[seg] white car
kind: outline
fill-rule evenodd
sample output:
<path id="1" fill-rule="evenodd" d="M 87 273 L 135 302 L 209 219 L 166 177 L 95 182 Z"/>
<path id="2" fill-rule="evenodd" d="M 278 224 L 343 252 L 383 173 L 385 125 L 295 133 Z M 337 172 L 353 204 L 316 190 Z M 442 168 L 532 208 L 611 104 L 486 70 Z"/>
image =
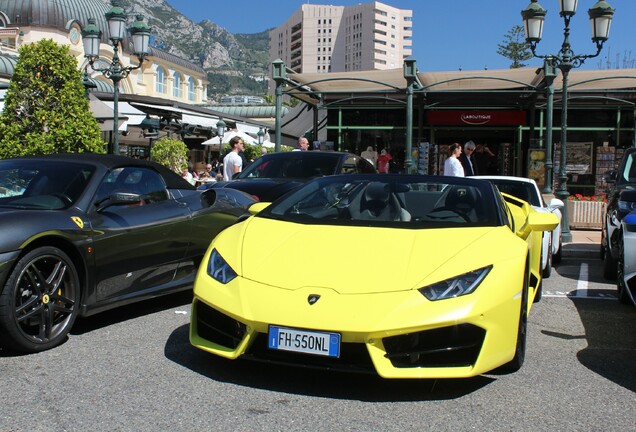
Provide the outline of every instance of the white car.
<path id="1" fill-rule="evenodd" d="M 500 191 L 511 195 L 530 203 L 537 211 L 548 212 L 556 214 L 559 219 L 559 223 L 553 231 L 543 231 L 542 260 L 541 266 L 542 270 L 542 275 L 545 279 L 550 276 L 552 268 L 552 263 L 558 263 L 561 258 L 562 245 L 561 234 L 561 209 L 564 205 L 562 200 L 553 197 L 547 206 L 535 181 L 528 178 L 509 176 L 474 176 L 474 178 L 487 179 L 497 186 Z"/>

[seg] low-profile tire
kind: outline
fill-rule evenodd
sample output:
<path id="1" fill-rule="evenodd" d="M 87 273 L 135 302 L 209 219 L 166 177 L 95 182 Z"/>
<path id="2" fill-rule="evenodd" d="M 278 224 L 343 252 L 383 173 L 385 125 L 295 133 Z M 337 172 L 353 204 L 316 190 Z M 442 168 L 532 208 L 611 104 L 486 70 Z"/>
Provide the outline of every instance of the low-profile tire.
<path id="1" fill-rule="evenodd" d="M 552 256 L 552 263 L 555 264 L 560 264 L 562 260 L 562 252 L 563 248 L 562 245 L 562 241 L 563 240 L 559 239 L 559 245 L 557 253 Z"/>
<path id="2" fill-rule="evenodd" d="M 548 253 L 546 265 L 542 272 L 542 277 L 544 278 L 548 278 L 551 276 L 553 259 L 552 250 L 552 239 L 550 239 L 548 247 Z M 535 296 L 535 302 L 538 301 Z"/>
<path id="3" fill-rule="evenodd" d="M 528 319 L 528 310 L 529 268 L 526 268 L 524 279 L 520 309 L 520 314 L 518 324 L 516 347 L 514 356 L 512 360 L 502 366 L 503 370 L 510 373 L 520 370 L 525 360 L 527 335 Z"/>
<path id="4" fill-rule="evenodd" d="M 608 245 L 605 245 L 605 250 L 603 264 L 603 277 L 608 280 L 615 280 L 617 277 L 617 261 L 613 257 Z M 609 242 L 609 239 L 606 240 Z"/>
<path id="5" fill-rule="evenodd" d="M 627 291 L 628 287 L 625 286 L 624 277 L 624 255 L 623 244 L 622 239 L 618 245 L 618 253 L 617 270 L 616 277 L 617 281 L 618 299 L 621 304 L 631 304 L 631 300 Z"/>
<path id="6" fill-rule="evenodd" d="M 533 301 L 533 303 L 537 303 L 541 301 L 542 297 L 542 283 L 543 281 L 541 280 L 537 288 Z"/>
<path id="7" fill-rule="evenodd" d="M 40 352 L 60 344 L 66 339 L 78 313 L 80 294 L 80 284 L 76 269 L 69 256 L 57 247 L 45 246 L 32 250 L 19 259 L 2 289 L 0 296 L 0 343 L 7 348 L 24 352 Z"/>

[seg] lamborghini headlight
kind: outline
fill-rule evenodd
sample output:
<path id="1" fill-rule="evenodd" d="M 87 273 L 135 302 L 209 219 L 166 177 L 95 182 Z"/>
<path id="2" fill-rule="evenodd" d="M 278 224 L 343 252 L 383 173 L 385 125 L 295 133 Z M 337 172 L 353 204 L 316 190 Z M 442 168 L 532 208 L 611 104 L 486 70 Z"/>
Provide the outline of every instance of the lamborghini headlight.
<path id="1" fill-rule="evenodd" d="M 237 273 L 235 272 L 218 252 L 216 249 L 213 249 L 210 256 L 208 263 L 207 272 L 212 278 L 223 284 L 227 284 L 232 280 L 237 277 Z"/>
<path id="2" fill-rule="evenodd" d="M 481 283 L 492 268 L 492 265 L 447 279 L 419 289 L 420 293 L 424 295 L 428 300 L 433 301 L 458 297 L 472 293 Z"/>

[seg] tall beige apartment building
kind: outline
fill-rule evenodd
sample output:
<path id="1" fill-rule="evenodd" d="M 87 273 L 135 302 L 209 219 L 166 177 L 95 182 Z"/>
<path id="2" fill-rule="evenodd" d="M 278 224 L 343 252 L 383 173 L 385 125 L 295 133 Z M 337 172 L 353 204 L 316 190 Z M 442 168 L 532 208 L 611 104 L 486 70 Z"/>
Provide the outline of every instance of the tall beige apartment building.
<path id="1" fill-rule="evenodd" d="M 304 4 L 283 24 L 270 32 L 270 61 L 281 58 L 289 68 L 301 73 L 320 73 L 401 68 L 404 59 L 412 54 L 412 10 L 398 9 L 379 2 L 372 2 L 353 6 L 339 6 Z"/>

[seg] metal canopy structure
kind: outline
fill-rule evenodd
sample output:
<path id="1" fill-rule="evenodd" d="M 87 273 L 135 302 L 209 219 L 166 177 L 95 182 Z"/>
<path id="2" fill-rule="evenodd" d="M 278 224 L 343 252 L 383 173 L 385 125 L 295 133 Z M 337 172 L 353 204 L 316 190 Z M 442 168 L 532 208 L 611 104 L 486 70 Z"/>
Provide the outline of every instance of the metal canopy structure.
<path id="1" fill-rule="evenodd" d="M 281 60 L 273 62 L 272 76 L 276 84 L 277 105 L 283 96 L 293 97 L 301 100 L 315 110 L 384 109 L 404 110 L 406 155 L 410 155 L 413 138 L 421 139 L 427 126 L 423 115 L 434 111 L 457 110 L 492 110 L 523 111 L 533 119 L 546 116 L 552 117 L 553 104 L 560 104 L 559 71 L 548 71 L 544 68 L 522 68 L 518 69 L 411 73 L 415 70 L 414 59 L 409 66 L 406 59 L 403 69 L 330 73 L 298 73 L 286 68 Z M 633 112 L 636 101 L 636 69 L 619 69 L 615 70 L 577 70 L 570 73 L 568 97 L 573 109 L 625 109 Z M 276 132 L 279 137 L 283 119 L 276 115 Z M 412 162 L 408 156 L 404 166 L 410 171 Z M 532 120 L 529 125 L 518 129 L 532 130 L 535 124 Z M 540 126 L 538 133 L 543 137 L 546 126 Z M 319 127 L 315 120 L 313 131 Z M 412 127 L 416 115 L 416 126 Z M 338 127 L 347 127 L 339 123 Z"/>
<path id="2" fill-rule="evenodd" d="M 241 116 L 228 114 L 196 106 L 153 97 L 128 94 L 121 94 L 120 99 L 120 104 L 129 117 L 128 126 L 139 126 L 146 115 L 156 118 L 160 129 L 177 133 L 182 132 L 190 136 L 198 136 L 208 139 L 216 134 L 217 121 L 222 118 L 229 128 L 237 128 L 251 133 L 267 126 L 262 123 L 251 121 Z M 112 104 L 112 94 L 95 92 L 94 96 L 108 104 Z M 127 112 L 125 107 L 129 107 Z"/>

